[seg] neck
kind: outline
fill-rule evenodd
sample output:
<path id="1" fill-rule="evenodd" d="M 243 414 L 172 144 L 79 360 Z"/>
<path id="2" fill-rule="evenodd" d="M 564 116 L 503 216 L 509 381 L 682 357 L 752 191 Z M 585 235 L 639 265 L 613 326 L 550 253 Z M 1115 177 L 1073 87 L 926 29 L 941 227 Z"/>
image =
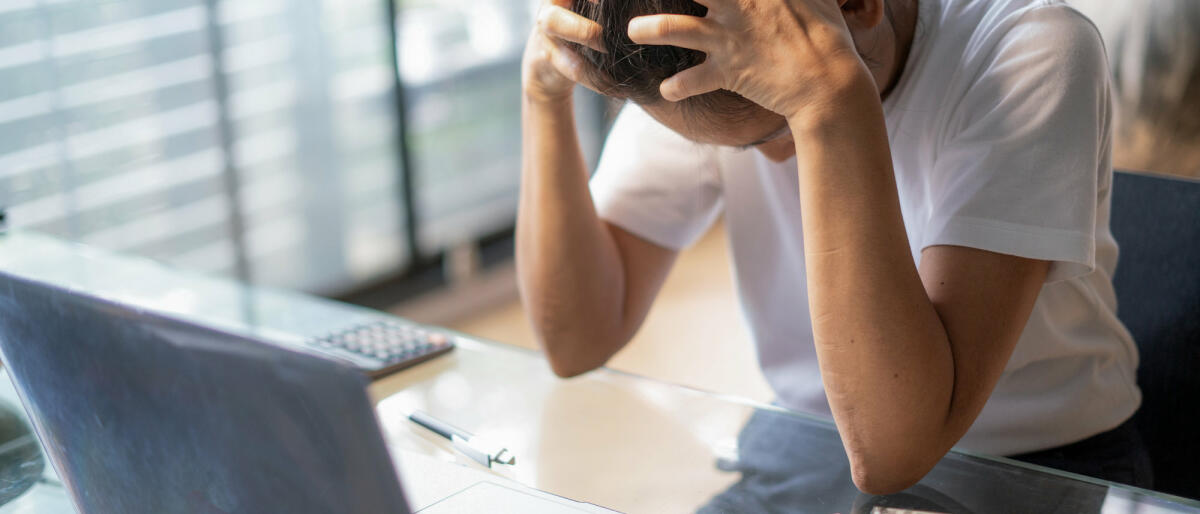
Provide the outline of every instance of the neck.
<path id="1" fill-rule="evenodd" d="M 881 95 L 884 99 L 890 94 L 905 70 L 915 35 L 918 19 L 918 0 L 885 0 L 885 11 L 887 18 L 892 25 L 896 39 L 894 60 L 895 64 L 886 86 L 883 90 Z"/>

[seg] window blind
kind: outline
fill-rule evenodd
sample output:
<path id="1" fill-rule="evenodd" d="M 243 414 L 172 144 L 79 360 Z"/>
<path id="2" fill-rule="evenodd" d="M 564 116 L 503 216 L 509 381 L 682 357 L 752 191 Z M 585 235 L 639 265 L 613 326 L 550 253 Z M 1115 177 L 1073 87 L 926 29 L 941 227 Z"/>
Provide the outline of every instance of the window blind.
<path id="1" fill-rule="evenodd" d="M 236 275 L 260 283 L 323 292 L 342 290 L 404 268 L 408 260 L 396 133 L 394 73 L 386 4 L 362 0 L 323 1 L 259 0 L 252 2 L 180 0 L 77 1 L 11 0 L 0 4 L 0 200 L 12 227 L 27 228 L 204 271 Z"/>

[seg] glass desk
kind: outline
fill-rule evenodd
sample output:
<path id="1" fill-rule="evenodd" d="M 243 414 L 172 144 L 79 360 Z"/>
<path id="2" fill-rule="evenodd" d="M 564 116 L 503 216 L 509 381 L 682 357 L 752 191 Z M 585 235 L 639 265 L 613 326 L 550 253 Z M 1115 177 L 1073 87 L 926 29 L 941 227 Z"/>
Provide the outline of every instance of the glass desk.
<path id="1" fill-rule="evenodd" d="M 414 408 L 506 445 L 517 457 L 516 465 L 487 471 L 554 494 L 627 512 L 894 512 L 891 508 L 953 513 L 1115 513 L 1200 512 L 1200 503 L 1001 459 L 952 451 L 923 481 L 901 494 L 883 497 L 860 494 L 853 485 L 841 445 L 832 423 L 774 407 L 604 369 L 568 381 L 556 378 L 538 353 L 463 336 L 455 352 L 374 382 L 370 388 L 393 457 L 402 463 L 405 455 L 419 455 L 486 470 L 452 450 L 448 442 L 409 422 L 404 416 Z M 169 268 L 146 260 L 118 256 L 29 233 L 0 234 L 0 270 L 43 280 L 288 344 L 364 321 L 389 317 L 383 313 L 299 294 L 247 286 Z M 0 441 L 0 513 L 73 511 L 65 491 L 21 430 L 8 430 L 0 416 Z M 19 418 L 23 415 L 8 379 L 0 379 L 0 403 Z M 401 479 L 420 470 L 401 465 Z"/>

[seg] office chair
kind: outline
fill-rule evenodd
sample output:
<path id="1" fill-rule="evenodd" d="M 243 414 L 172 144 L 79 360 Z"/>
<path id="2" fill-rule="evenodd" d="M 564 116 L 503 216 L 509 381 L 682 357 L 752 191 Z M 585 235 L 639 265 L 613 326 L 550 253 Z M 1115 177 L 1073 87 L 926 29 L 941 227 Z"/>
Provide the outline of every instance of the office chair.
<path id="1" fill-rule="evenodd" d="M 1192 498 L 1200 498 L 1200 389 L 1200 181 L 1116 172 L 1113 184 L 1111 229 L 1120 246 L 1120 255 L 1114 278 L 1118 307 L 1117 314 L 1132 334 L 1141 355 L 1137 381 L 1143 393 L 1143 404 L 1134 417 L 1151 457 L 1156 490 Z"/>

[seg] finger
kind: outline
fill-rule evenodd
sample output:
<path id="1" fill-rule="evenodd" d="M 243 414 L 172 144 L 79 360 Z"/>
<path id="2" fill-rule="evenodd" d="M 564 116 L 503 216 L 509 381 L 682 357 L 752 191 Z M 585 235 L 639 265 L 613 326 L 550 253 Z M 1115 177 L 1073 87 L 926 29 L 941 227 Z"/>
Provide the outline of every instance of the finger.
<path id="1" fill-rule="evenodd" d="M 568 52 L 564 52 L 563 48 L 556 46 L 552 46 L 548 52 L 550 52 L 550 64 L 554 65 L 554 69 L 573 82 L 580 82 L 580 75 L 583 68 L 579 57 Z"/>
<path id="2" fill-rule="evenodd" d="M 582 63 L 578 56 L 571 52 L 567 51 L 558 44 L 550 44 L 548 50 L 551 63 L 558 72 L 573 82 L 579 82 L 582 74 Z"/>
<path id="3" fill-rule="evenodd" d="M 549 0 L 550 3 L 570 10 L 573 4 L 573 0 Z M 589 2 L 594 4 L 598 3 L 598 0 L 588 0 Z M 841 1 L 846 1 L 844 0 L 838 0 Z"/>
<path id="4" fill-rule="evenodd" d="M 676 74 L 663 81 L 660 86 L 660 93 L 665 100 L 676 102 L 694 96 L 718 90 L 723 87 L 723 81 L 716 67 L 708 61 Z"/>
<path id="5" fill-rule="evenodd" d="M 601 94 L 605 94 L 606 88 L 601 84 L 596 82 L 592 74 L 586 72 L 585 63 L 578 53 L 566 47 L 559 42 L 553 40 L 548 50 L 550 54 L 550 61 L 557 71 L 570 80 Z"/>
<path id="6" fill-rule="evenodd" d="M 696 3 L 701 5 L 711 10 L 718 7 L 724 7 L 731 2 L 737 0 L 692 0 Z"/>
<path id="7" fill-rule="evenodd" d="M 601 52 L 605 52 L 601 38 L 602 28 L 596 23 L 567 9 L 557 5 L 546 5 L 539 12 L 537 22 L 539 27 L 547 34 L 560 39 L 580 44 Z"/>
<path id="8" fill-rule="evenodd" d="M 648 45 L 668 45 L 704 51 L 712 48 L 718 33 L 717 27 L 714 22 L 703 18 L 685 15 L 653 15 L 636 17 L 629 22 L 628 31 L 630 39 L 636 43 Z"/>

